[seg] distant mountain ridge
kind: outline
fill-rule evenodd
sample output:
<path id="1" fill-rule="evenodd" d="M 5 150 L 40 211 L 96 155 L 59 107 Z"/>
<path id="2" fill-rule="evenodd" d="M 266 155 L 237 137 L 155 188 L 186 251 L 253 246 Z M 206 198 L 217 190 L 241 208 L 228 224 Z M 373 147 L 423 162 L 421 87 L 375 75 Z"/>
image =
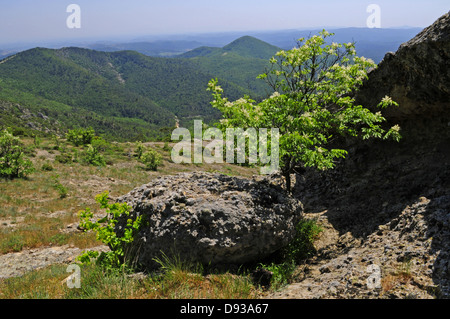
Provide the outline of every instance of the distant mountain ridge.
<path id="1" fill-rule="evenodd" d="M 237 39 L 249 36 L 265 42 L 270 45 L 286 50 L 292 49 L 296 45 L 296 41 L 302 37 L 306 37 L 316 34 L 322 30 L 322 28 L 304 30 L 292 30 L 240 32 L 213 33 L 209 34 L 168 36 L 167 41 L 170 41 L 170 46 L 178 43 L 180 50 L 180 55 L 192 50 L 202 48 L 202 52 L 213 51 L 217 51 L 217 48 L 222 48 Z M 396 51 L 400 45 L 413 37 L 423 29 L 416 27 L 394 28 L 358 28 L 354 27 L 342 28 L 324 28 L 330 32 L 335 33 L 334 42 L 345 43 L 355 41 L 358 55 L 373 59 L 378 64 L 387 52 L 392 51 Z M 140 38 L 135 41 L 140 42 L 150 41 L 150 43 L 158 43 L 158 41 L 144 38 Z M 135 46 L 133 49 L 146 55 L 147 53 Z M 157 53 L 160 57 L 162 52 L 167 52 L 170 50 L 161 48 L 161 50 Z M 194 42 L 200 44 L 194 48 L 188 44 Z M 183 42 L 187 45 L 183 47 Z M 170 56 L 180 56 L 171 54 Z"/>
<path id="2" fill-rule="evenodd" d="M 271 47 L 256 39 L 246 39 L 231 44 L 226 50 L 227 56 L 198 59 L 178 58 L 180 59 L 150 57 L 134 51 L 105 52 L 75 47 L 56 49 L 36 48 L 18 53 L 0 62 L 0 100 L 21 104 L 21 109 L 29 107 L 31 113 L 39 113 L 63 123 L 66 127 L 83 126 L 92 126 L 99 132 L 115 138 L 132 138 L 141 135 L 151 138 L 161 137 L 158 132 L 166 127 L 165 132 L 175 125 L 175 118 L 180 119 L 180 125 L 187 126 L 196 118 L 200 118 L 207 122 L 216 121 L 221 114 L 210 106 L 211 94 L 205 90 L 210 79 L 218 77 L 232 100 L 247 94 L 261 97 L 261 91 L 256 88 L 256 75 L 262 72 L 266 61 L 251 55 L 260 53 L 258 47 Z M 0 116 L 0 126 L 8 124 L 5 116 Z M 27 122 L 27 126 L 34 126 Z"/>

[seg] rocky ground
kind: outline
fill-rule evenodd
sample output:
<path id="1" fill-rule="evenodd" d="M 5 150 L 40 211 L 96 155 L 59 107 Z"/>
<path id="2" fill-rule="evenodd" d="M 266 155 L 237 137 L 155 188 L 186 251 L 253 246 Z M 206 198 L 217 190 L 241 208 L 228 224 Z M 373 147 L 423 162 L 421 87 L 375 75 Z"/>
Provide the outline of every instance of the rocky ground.
<path id="1" fill-rule="evenodd" d="M 319 298 L 331 299 L 388 298 L 408 298 L 419 299 L 448 298 L 450 290 L 448 254 L 450 239 L 448 210 L 450 206 L 450 196 L 444 196 L 433 200 L 423 197 L 403 210 L 400 215 L 389 222 L 378 226 L 378 230 L 371 234 L 364 240 L 353 237 L 350 232 L 339 236 L 339 233 L 328 220 L 326 211 L 318 214 L 309 214 L 308 218 L 317 218 L 324 231 L 316 246 L 319 254 L 303 266 L 302 272 L 296 282 L 279 291 L 268 296 L 270 298 L 314 299 Z"/>
<path id="2" fill-rule="evenodd" d="M 21 276 L 27 272 L 43 268 L 55 264 L 66 264 L 68 265 L 74 262 L 76 257 L 82 253 L 81 249 L 73 246 L 66 245 L 62 246 L 48 247 L 32 249 L 28 249 L 18 252 L 0 255 L 0 279 L 3 278 L 16 277 Z M 97 247 L 91 248 L 89 250 L 105 251 L 109 249 L 107 246 L 101 246 Z"/>

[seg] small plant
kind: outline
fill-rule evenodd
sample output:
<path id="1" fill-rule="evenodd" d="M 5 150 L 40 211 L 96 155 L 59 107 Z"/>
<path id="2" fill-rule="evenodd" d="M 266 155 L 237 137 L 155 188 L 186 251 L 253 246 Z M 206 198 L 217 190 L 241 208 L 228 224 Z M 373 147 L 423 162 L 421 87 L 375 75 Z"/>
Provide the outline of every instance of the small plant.
<path id="1" fill-rule="evenodd" d="M 13 178 L 19 177 L 20 178 L 25 177 L 29 174 L 31 174 L 34 170 L 32 162 L 24 157 L 24 150 L 23 146 L 18 137 L 13 136 L 13 134 L 8 130 L 4 130 L 0 132 L 0 177 Z"/>
<path id="2" fill-rule="evenodd" d="M 59 150 L 60 146 L 60 139 L 57 135 L 53 135 L 52 138 L 55 144 L 54 146 L 54 150 Z"/>
<path id="3" fill-rule="evenodd" d="M 91 144 L 95 136 L 95 131 L 91 128 L 85 129 L 79 128 L 77 129 L 69 130 L 67 134 L 66 135 L 67 140 L 72 143 L 76 146 L 79 146 Z"/>
<path id="4" fill-rule="evenodd" d="M 59 175 L 57 175 L 53 177 L 53 187 L 58 191 L 60 199 L 66 198 L 68 195 L 68 190 L 65 186 L 60 183 L 59 179 Z"/>
<path id="5" fill-rule="evenodd" d="M 105 152 L 109 147 L 110 149 L 110 144 L 105 140 L 101 137 L 95 136 L 92 140 L 92 141 L 91 145 L 96 149 L 101 152 Z"/>
<path id="6" fill-rule="evenodd" d="M 146 170 L 151 170 L 156 171 L 158 166 L 162 163 L 162 156 L 156 151 L 152 149 L 149 149 L 143 153 L 141 157 L 141 160 L 145 165 Z"/>
<path id="7" fill-rule="evenodd" d="M 34 138 L 34 144 L 36 148 L 39 148 L 41 144 L 41 138 L 40 140 L 39 136 L 35 135 Z"/>
<path id="8" fill-rule="evenodd" d="M 106 162 L 104 158 L 99 152 L 96 148 L 89 144 L 87 149 L 84 153 L 83 161 L 87 164 L 89 165 L 100 166 L 106 166 Z"/>
<path id="9" fill-rule="evenodd" d="M 142 142 L 138 141 L 137 143 L 136 141 L 136 149 L 135 154 L 136 152 L 136 157 L 140 160 L 145 150 L 144 146 Z"/>
<path id="10" fill-rule="evenodd" d="M 296 229 L 296 234 L 294 238 L 287 247 L 285 247 L 282 253 L 285 259 L 293 261 L 297 263 L 311 257 L 315 253 L 314 242 L 322 231 L 322 228 L 318 225 L 316 221 L 312 219 L 303 219 L 297 224 Z"/>
<path id="11" fill-rule="evenodd" d="M 271 283 L 272 288 L 276 289 L 288 283 L 291 279 L 296 268 L 296 266 L 304 260 L 311 257 L 315 253 L 314 242 L 322 231 L 322 230 L 315 220 L 302 219 L 296 226 L 296 234 L 292 241 L 284 248 L 280 252 L 280 260 L 266 265 L 264 264 L 260 264 L 261 267 L 273 273 Z"/>
<path id="12" fill-rule="evenodd" d="M 53 171 L 54 169 L 54 168 L 49 162 L 45 162 L 41 167 L 41 170 L 44 171 Z"/>
<path id="13" fill-rule="evenodd" d="M 171 150 L 168 142 L 165 142 L 163 148 L 161 148 L 165 151 L 170 151 Z"/>
<path id="14" fill-rule="evenodd" d="M 125 252 L 127 252 L 126 246 L 135 240 L 134 238 L 142 223 L 142 216 L 137 217 L 134 221 L 130 218 L 131 207 L 125 203 L 120 203 L 108 204 L 109 191 L 106 191 L 101 194 L 97 195 L 95 199 L 100 204 L 102 209 L 106 209 L 106 216 L 96 221 L 92 221 L 94 215 L 89 208 L 78 213 L 81 220 L 80 225 L 85 231 L 94 230 L 97 234 L 97 239 L 108 245 L 111 251 L 101 253 L 93 251 L 88 251 L 82 254 L 78 259 L 81 263 L 86 264 L 91 263 L 91 259 L 97 258 L 97 262 L 108 268 L 113 268 L 130 267 L 132 262 L 131 256 Z M 122 234 L 118 234 L 114 229 L 121 218 L 128 218 L 126 225 L 123 230 Z"/>
<path id="15" fill-rule="evenodd" d="M 60 155 L 56 155 L 54 160 L 62 164 L 68 164 L 73 162 L 73 159 L 71 154 L 66 153 L 62 152 Z"/>

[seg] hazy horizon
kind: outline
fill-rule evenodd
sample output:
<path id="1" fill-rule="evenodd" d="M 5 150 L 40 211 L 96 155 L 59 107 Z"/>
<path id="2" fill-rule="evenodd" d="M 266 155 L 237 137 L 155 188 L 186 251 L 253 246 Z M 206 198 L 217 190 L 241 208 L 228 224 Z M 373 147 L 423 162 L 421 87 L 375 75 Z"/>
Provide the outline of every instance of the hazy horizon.
<path id="1" fill-rule="evenodd" d="M 252 32 L 313 29 L 321 27 L 335 28 L 366 27 L 366 22 L 371 13 L 366 11 L 369 4 L 377 4 L 381 9 L 381 28 L 425 27 L 431 24 L 442 15 L 449 11 L 448 0 L 436 0 L 432 1 L 416 0 L 409 1 L 403 0 L 396 1 L 378 0 L 367 1 L 353 0 L 338 1 L 326 0 L 317 1 L 285 0 L 274 1 L 262 0 L 229 0 L 225 2 L 198 0 L 183 1 L 179 0 L 155 0 L 151 1 L 137 0 L 120 1 L 78 0 L 65 1 L 55 0 L 15 0 L 2 4 L 0 15 L 0 44 L 65 42 L 93 41 L 119 39 L 132 41 L 140 38 L 188 34 L 222 33 L 233 32 Z M 71 13 L 65 10 L 71 4 L 77 4 L 81 9 L 81 28 L 68 28 L 66 22 Z"/>

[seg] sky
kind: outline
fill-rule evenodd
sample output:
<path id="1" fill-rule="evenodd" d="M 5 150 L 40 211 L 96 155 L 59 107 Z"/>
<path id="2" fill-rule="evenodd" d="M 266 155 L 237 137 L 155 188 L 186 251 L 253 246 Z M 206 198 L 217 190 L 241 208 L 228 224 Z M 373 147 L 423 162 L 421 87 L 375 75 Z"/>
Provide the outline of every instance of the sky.
<path id="1" fill-rule="evenodd" d="M 431 24 L 442 15 L 450 10 L 449 0 L 319 0 L 312 1 L 292 0 L 128 0 L 0 0 L 0 44 L 60 40 L 72 40 L 84 38 L 99 38 L 127 37 L 131 39 L 141 36 L 152 35 L 242 31 L 260 31 L 291 29 L 305 29 L 319 27 L 367 27 L 367 20 L 371 14 L 366 8 L 372 3 L 380 7 L 380 24 L 382 28 L 410 26 L 415 27 L 425 27 Z M 74 12 L 67 12 L 67 7 L 71 4 L 77 4 L 80 9 L 80 28 L 69 28 L 66 21 Z"/>

